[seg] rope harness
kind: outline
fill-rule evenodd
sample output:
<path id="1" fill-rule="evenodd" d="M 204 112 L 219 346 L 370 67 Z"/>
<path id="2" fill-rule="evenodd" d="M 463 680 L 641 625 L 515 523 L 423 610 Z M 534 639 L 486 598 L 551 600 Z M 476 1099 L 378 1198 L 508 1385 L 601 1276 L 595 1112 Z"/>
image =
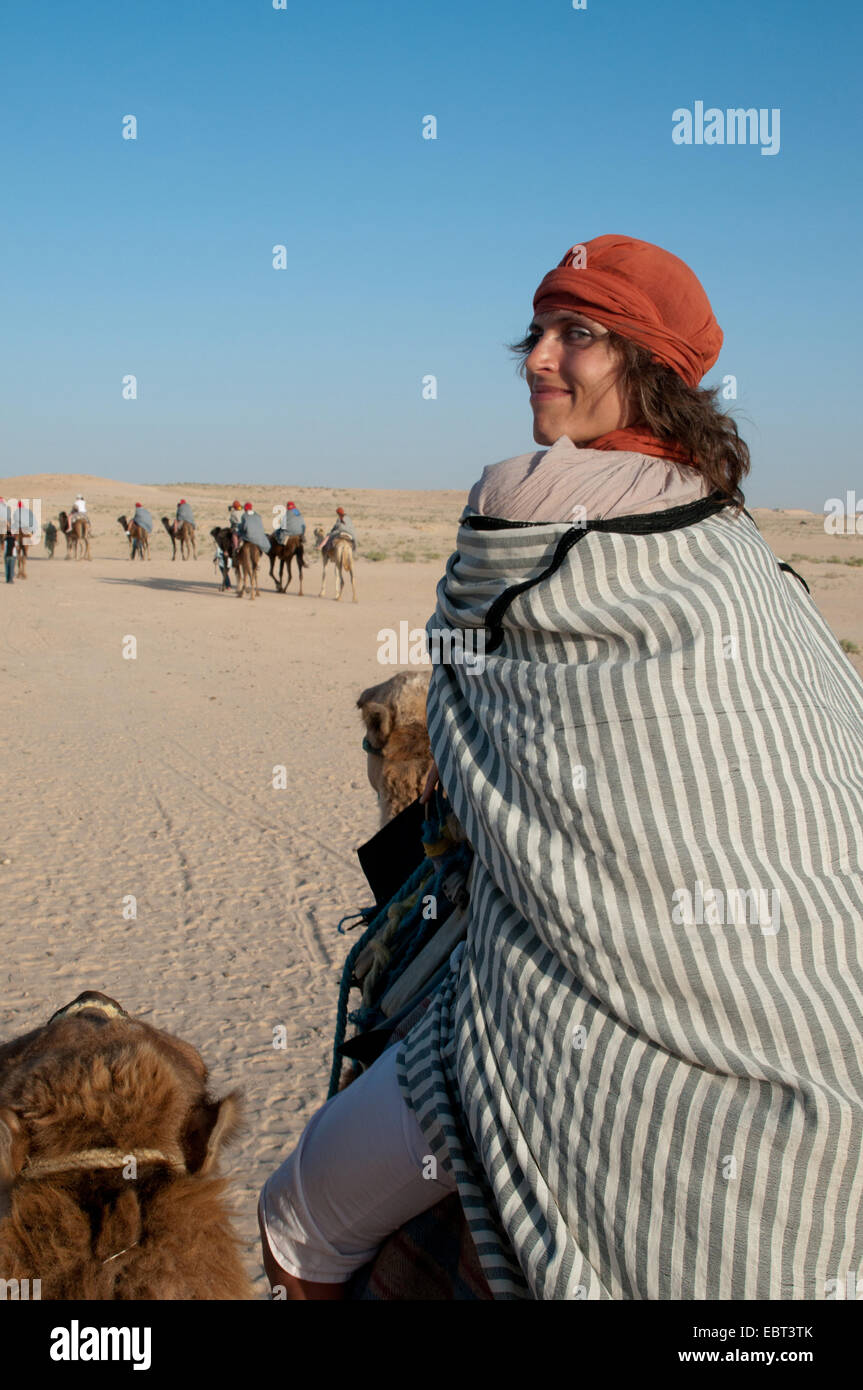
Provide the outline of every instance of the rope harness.
<path id="1" fill-rule="evenodd" d="M 28 1159 L 17 1177 L 22 1180 L 35 1180 L 39 1178 L 63 1173 L 108 1170 L 126 1167 L 131 1159 L 138 1164 L 164 1164 L 177 1174 L 187 1174 L 186 1163 L 178 1153 L 167 1154 L 157 1149 L 139 1149 L 124 1153 L 121 1149 L 97 1148 L 82 1151 L 56 1159 Z M 140 1245 L 140 1238 L 100 1262 L 103 1266 L 112 1262 Z"/>
<path id="2" fill-rule="evenodd" d="M 125 1167 L 131 1160 L 138 1164 L 165 1164 L 175 1172 L 185 1174 L 187 1170 L 185 1162 L 178 1153 L 167 1154 L 157 1149 L 139 1149 L 125 1152 L 115 1148 L 95 1148 L 54 1159 L 46 1158 L 32 1160 L 28 1158 L 17 1178 L 27 1180 L 66 1172 L 108 1170 Z"/>

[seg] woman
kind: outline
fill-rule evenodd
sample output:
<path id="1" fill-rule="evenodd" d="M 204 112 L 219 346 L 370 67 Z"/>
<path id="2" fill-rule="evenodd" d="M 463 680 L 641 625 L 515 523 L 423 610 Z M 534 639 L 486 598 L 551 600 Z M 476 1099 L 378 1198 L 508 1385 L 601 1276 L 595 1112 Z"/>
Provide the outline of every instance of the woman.
<path id="1" fill-rule="evenodd" d="M 483 675 L 456 665 L 434 669 L 428 701 L 429 736 L 443 785 L 475 851 L 468 936 L 421 1022 L 351 1087 L 326 1104 L 261 1196 L 266 1269 L 292 1298 L 333 1298 L 389 1231 L 456 1188 L 495 1299 L 820 1299 L 863 1257 L 863 1074 L 861 1068 L 863 876 L 863 687 L 795 576 L 775 560 L 741 505 L 749 452 L 700 380 L 716 360 L 723 337 L 698 279 L 676 256 L 633 238 L 606 236 L 573 248 L 539 286 L 523 355 L 540 452 L 491 466 L 473 490 L 430 624 L 486 630 Z"/>

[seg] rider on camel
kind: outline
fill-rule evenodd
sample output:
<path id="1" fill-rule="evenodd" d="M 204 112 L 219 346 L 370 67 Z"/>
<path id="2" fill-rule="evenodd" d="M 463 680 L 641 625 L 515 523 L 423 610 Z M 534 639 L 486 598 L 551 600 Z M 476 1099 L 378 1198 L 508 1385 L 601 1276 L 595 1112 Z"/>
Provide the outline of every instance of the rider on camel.
<path id="1" fill-rule="evenodd" d="M 286 508 L 276 535 L 277 541 L 282 545 L 290 536 L 301 536 L 305 539 L 306 524 L 301 513 L 294 502 L 289 500 L 286 504 Z"/>
<path id="2" fill-rule="evenodd" d="M 86 512 L 86 505 L 84 497 L 78 494 L 67 517 L 66 531 L 71 532 L 74 522 L 79 519 L 84 521 L 86 531 L 90 532 L 90 522 Z"/>
<path id="3" fill-rule="evenodd" d="M 270 542 L 264 529 L 263 522 L 259 514 L 255 512 L 252 504 L 248 502 L 244 505 L 243 513 L 238 532 L 240 542 L 248 542 L 256 546 L 265 554 L 269 554 L 270 548 Z"/>
<path id="4" fill-rule="evenodd" d="M 322 547 L 325 551 L 330 549 L 331 542 L 340 536 L 348 536 L 351 540 L 353 552 L 356 552 L 357 544 L 352 522 L 342 507 L 336 507 L 337 521 L 332 527 Z"/>
<path id="5" fill-rule="evenodd" d="M 176 514 L 172 529 L 175 538 L 184 522 L 194 528 L 196 524 L 193 512 L 191 506 L 185 499 L 182 498 L 176 509 Z"/>

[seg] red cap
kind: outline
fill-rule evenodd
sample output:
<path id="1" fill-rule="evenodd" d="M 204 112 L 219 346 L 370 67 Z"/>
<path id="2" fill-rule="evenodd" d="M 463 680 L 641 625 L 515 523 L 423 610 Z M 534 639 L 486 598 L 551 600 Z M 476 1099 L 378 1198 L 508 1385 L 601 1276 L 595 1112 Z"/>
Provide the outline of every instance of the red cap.
<path id="1" fill-rule="evenodd" d="M 340 515 L 344 516 L 345 512 L 343 508 L 339 507 L 335 510 L 337 510 L 337 514 Z"/>
<path id="2" fill-rule="evenodd" d="M 288 501 L 286 505 L 288 509 L 295 508 L 295 503 L 292 501 Z"/>
<path id="3" fill-rule="evenodd" d="M 185 499 L 180 499 L 180 505 L 185 505 Z"/>
<path id="4" fill-rule="evenodd" d="M 253 505 L 248 501 L 244 506 L 243 510 L 249 511 L 253 511 Z"/>
<path id="5" fill-rule="evenodd" d="M 235 499 L 231 505 L 235 509 L 240 509 L 241 505 L 239 501 Z"/>
<path id="6" fill-rule="evenodd" d="M 143 505 L 139 503 L 141 502 L 137 502 L 133 505 L 137 508 L 141 507 Z"/>

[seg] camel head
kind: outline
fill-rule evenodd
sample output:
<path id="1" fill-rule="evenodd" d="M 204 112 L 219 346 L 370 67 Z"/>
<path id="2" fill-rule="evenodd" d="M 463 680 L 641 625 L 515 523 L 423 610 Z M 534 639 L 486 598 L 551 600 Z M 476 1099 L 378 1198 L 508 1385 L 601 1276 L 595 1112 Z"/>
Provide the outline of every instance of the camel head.
<path id="1" fill-rule="evenodd" d="M 212 1175 L 219 1151 L 239 1129 L 238 1096 L 215 1099 L 208 1092 L 206 1067 L 194 1047 L 126 1013 L 115 1000 L 88 990 L 27 1035 L 0 1045 L 0 1279 L 39 1279 L 42 1299 L 208 1299 L 253 1297 L 223 1198 L 224 1184 Z"/>
<path id="2" fill-rule="evenodd" d="M 399 672 L 386 681 L 363 692 L 357 701 L 366 730 L 367 772 L 370 783 L 380 802 L 383 825 L 419 797 L 432 760 L 426 724 L 426 706 L 429 672 Z"/>
<path id="3" fill-rule="evenodd" d="M 236 1134 L 239 1122 L 239 1103 L 236 1093 L 216 1101 L 207 1092 L 207 1069 L 194 1047 L 127 1014 L 117 1002 L 96 991 L 81 994 L 34 1031 L 0 1046 L 0 1189 L 46 1174 L 75 1173 L 98 1161 L 85 1156 L 115 1150 L 125 1156 L 150 1155 L 135 1161 L 160 1163 L 173 1171 L 204 1175 L 213 1169 L 220 1148 Z"/>

